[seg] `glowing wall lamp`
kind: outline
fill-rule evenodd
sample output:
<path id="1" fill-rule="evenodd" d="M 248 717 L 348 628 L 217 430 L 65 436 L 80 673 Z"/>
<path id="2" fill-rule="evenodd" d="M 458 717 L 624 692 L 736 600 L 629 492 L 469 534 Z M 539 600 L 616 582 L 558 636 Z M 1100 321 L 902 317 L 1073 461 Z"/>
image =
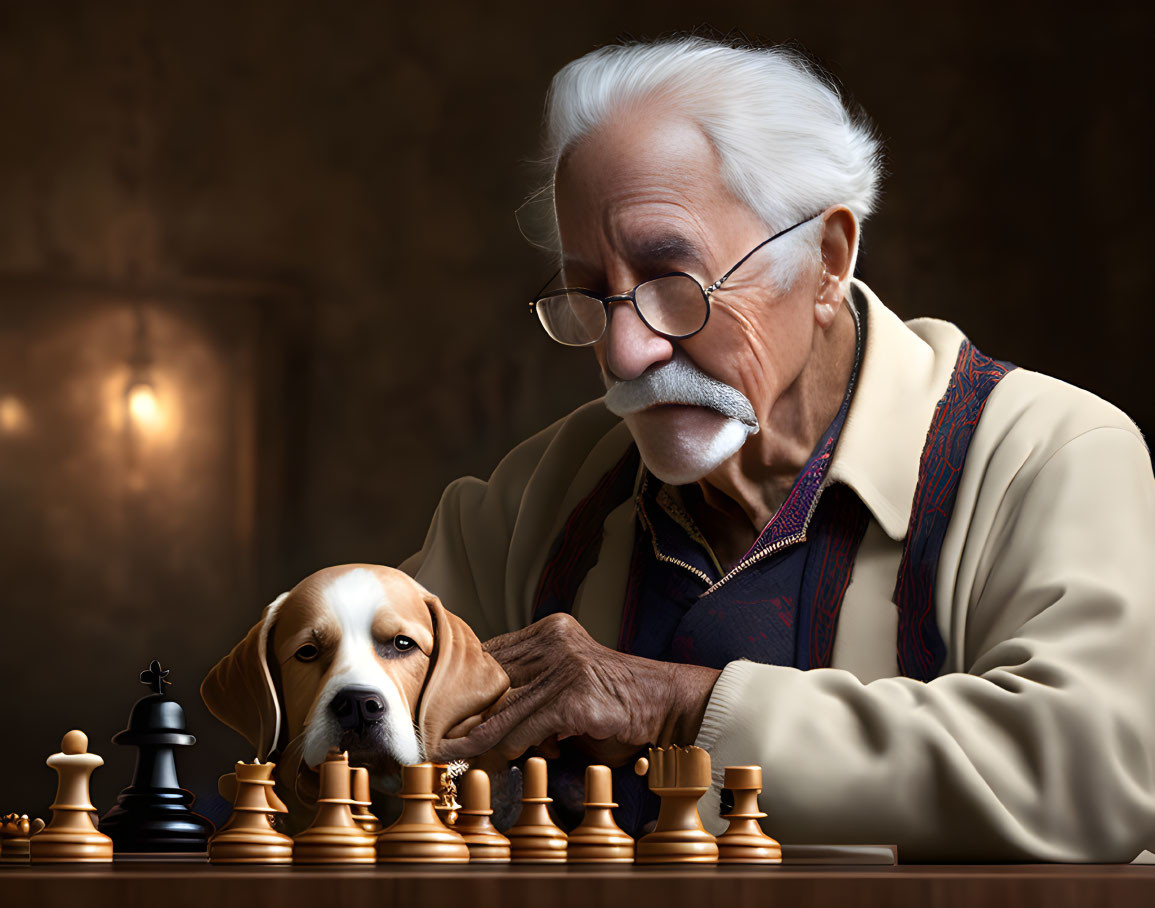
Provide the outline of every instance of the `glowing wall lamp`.
<path id="1" fill-rule="evenodd" d="M 0 395 L 0 433 L 13 435 L 20 434 L 27 428 L 29 421 L 27 410 L 19 398 L 11 394 Z"/>

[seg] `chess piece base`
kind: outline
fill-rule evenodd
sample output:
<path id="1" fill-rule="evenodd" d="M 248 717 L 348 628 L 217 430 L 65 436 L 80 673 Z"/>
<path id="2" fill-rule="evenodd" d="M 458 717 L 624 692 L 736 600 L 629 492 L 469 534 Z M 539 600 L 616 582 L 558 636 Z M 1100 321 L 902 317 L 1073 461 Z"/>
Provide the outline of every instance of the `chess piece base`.
<path id="1" fill-rule="evenodd" d="M 114 857 L 115 863 L 136 863 L 140 864 L 155 863 L 176 863 L 199 864 L 208 863 L 208 856 L 207 852 L 196 853 L 188 852 L 166 853 L 156 852 L 115 852 Z"/>
<path id="2" fill-rule="evenodd" d="M 757 845 L 745 846 L 719 842 L 718 864 L 780 864 L 782 860 L 780 847 L 772 848 L 765 845 Z"/>
<path id="3" fill-rule="evenodd" d="M 113 858 L 113 842 L 108 838 L 98 833 L 74 833 L 45 831 L 34 837 L 30 844 L 31 863 L 98 863 L 111 862 Z"/>
<path id="4" fill-rule="evenodd" d="M 465 841 L 469 851 L 469 859 L 471 863 L 508 863 L 511 859 L 511 846 L 509 840 L 495 829 L 486 817 L 475 817 L 462 813 L 455 828 Z"/>
<path id="5" fill-rule="evenodd" d="M 313 826 L 293 839 L 292 864 L 372 864 L 376 862 L 376 852 L 373 839 L 367 835 L 350 832 L 348 827 L 341 826 L 335 827 Z"/>
<path id="6" fill-rule="evenodd" d="M 589 846 L 575 847 L 571 840 L 568 850 L 567 863 L 576 864 L 596 864 L 601 863 L 630 864 L 635 863 L 634 846 Z"/>
<path id="7" fill-rule="evenodd" d="M 468 863 L 470 859 L 470 851 L 464 840 L 459 837 L 442 837 L 435 833 L 425 832 L 416 834 L 391 836 L 386 839 L 379 837 L 376 854 L 378 863 Z"/>
<path id="8" fill-rule="evenodd" d="M 461 835 L 446 827 L 441 829 L 421 823 L 402 823 L 398 821 L 377 837 L 376 852 L 378 863 L 469 863 L 470 851 Z"/>
<path id="9" fill-rule="evenodd" d="M 272 831 L 264 832 L 249 830 L 226 830 L 218 833 L 209 843 L 209 861 L 215 864 L 292 864 L 293 854 L 293 843 L 290 837 Z"/>
<path id="10" fill-rule="evenodd" d="M 634 840 L 615 825 L 610 826 L 600 825 L 591 826 L 581 825 L 569 833 L 568 840 L 567 863 L 634 863 L 635 845 Z"/>
<path id="11" fill-rule="evenodd" d="M 492 844 L 481 842 L 470 842 L 467 838 L 467 846 L 469 850 L 469 863 L 509 863 L 511 859 L 511 847 L 507 844 Z"/>
<path id="12" fill-rule="evenodd" d="M 28 863 L 30 858 L 30 843 L 28 838 L 10 838 L 4 840 L 0 848 L 0 864 Z"/>
<path id="13" fill-rule="evenodd" d="M 637 842 L 635 860 L 636 864 L 691 863 L 718 863 L 719 849 L 716 839 L 704 830 L 677 829 L 652 832 Z"/>
<path id="14" fill-rule="evenodd" d="M 729 830 L 718 837 L 719 863 L 756 863 L 761 864 L 782 863 L 781 845 L 771 837 L 762 832 L 755 819 L 734 818 Z"/>
<path id="15" fill-rule="evenodd" d="M 634 863 L 635 841 L 623 832 L 598 828 L 584 829 L 580 826 L 568 835 L 567 863 Z"/>
<path id="16" fill-rule="evenodd" d="M 194 795 L 182 789 L 140 789 L 131 787 L 122 792 L 114 806 L 107 811 L 98 824 L 99 830 L 113 840 L 115 852 L 154 853 L 206 852 L 209 837 L 214 833 L 213 823 L 189 809 Z"/>
<path id="17" fill-rule="evenodd" d="M 567 859 L 568 836 L 556 826 L 534 825 L 510 828 L 507 836 L 510 841 L 512 861 L 520 863 L 565 863 Z"/>

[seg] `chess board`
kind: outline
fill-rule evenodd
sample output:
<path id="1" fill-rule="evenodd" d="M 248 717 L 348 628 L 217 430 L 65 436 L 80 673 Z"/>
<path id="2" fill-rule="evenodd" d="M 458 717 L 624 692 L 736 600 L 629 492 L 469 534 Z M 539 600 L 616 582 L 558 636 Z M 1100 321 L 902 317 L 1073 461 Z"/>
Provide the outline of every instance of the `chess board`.
<path id="1" fill-rule="evenodd" d="M 474 905 L 507 908 L 626 908 L 689 906 L 696 908 L 753 908 L 757 906 L 930 908 L 967 905 L 1002 908 L 1042 905 L 1052 908 L 1147 908 L 1155 902 L 1155 866 L 1120 865 L 868 866 L 792 866 L 789 862 L 769 867 L 595 867 L 531 865 L 467 865 L 436 868 L 408 865 L 355 868 L 259 867 L 117 862 L 107 865 L 0 867 L 0 890 L 5 905 L 56 908 L 308 908 L 319 906 L 411 906 L 423 908 L 460 908 Z"/>

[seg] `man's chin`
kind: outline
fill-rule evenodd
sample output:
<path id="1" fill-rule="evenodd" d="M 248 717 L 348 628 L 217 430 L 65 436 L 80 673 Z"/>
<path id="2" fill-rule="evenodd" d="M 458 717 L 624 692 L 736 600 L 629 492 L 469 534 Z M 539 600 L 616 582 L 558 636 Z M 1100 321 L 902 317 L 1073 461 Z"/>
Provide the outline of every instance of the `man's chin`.
<path id="1" fill-rule="evenodd" d="M 742 423 L 707 407 L 681 405 L 659 405 L 625 417 L 625 421 L 638 447 L 646 467 L 663 482 L 678 485 L 699 481 L 739 451 L 752 431 Z"/>

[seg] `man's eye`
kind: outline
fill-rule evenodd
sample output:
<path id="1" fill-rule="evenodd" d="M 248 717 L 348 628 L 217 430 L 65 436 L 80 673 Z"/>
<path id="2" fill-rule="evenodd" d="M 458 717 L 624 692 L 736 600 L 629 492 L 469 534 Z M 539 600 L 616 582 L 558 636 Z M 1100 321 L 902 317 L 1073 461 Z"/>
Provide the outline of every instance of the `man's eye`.
<path id="1" fill-rule="evenodd" d="M 412 639 L 402 635 L 398 635 L 394 638 L 393 645 L 398 651 L 403 652 L 410 650 L 416 646 L 415 642 Z"/>
<path id="2" fill-rule="evenodd" d="M 298 648 L 294 654 L 294 658 L 302 662 L 311 662 L 318 658 L 320 652 L 317 646 L 311 643 L 307 643 Z"/>

